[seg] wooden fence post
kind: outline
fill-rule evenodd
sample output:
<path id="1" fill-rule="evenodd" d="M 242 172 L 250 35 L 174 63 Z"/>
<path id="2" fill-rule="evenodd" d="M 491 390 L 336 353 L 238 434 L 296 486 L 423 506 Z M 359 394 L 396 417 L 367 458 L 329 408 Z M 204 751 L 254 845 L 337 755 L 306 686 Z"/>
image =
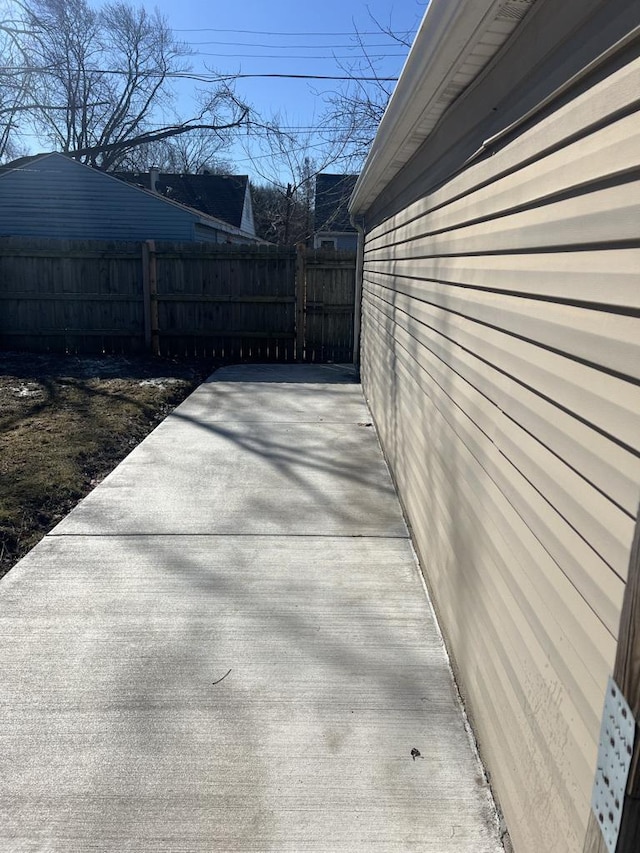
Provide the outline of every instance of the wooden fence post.
<path id="1" fill-rule="evenodd" d="M 148 240 L 143 244 L 142 251 L 143 285 L 145 335 L 145 346 L 151 350 L 152 355 L 156 356 L 160 355 L 157 289 L 157 263 L 154 240 Z"/>
<path id="2" fill-rule="evenodd" d="M 142 263 L 143 297 L 144 329 L 144 333 L 145 349 L 151 350 L 151 306 L 149 261 L 150 259 L 149 246 L 147 242 L 143 242 L 141 247 Z"/>
<path id="3" fill-rule="evenodd" d="M 633 753 L 622 810 L 622 816 L 615 853 L 637 853 L 640 848 L 640 739 L 638 725 L 640 718 L 640 511 L 639 507 L 636 523 L 620 620 L 617 649 L 613 677 L 621 690 L 636 720 L 636 734 Z M 607 847 L 594 814 L 591 811 L 583 853 L 607 853 Z"/>
<path id="4" fill-rule="evenodd" d="M 360 362 L 360 349 L 361 327 L 362 303 L 362 294 L 364 259 L 364 245 L 365 241 L 364 228 L 362 224 L 354 219 L 353 221 L 358 232 L 356 256 L 354 302 L 353 345 L 353 364 L 359 372 Z"/>
<path id="5" fill-rule="evenodd" d="M 296 269 L 295 273 L 296 279 L 296 361 L 302 361 L 304 357 L 305 337 L 305 312 L 306 290 L 306 251 L 304 243 L 298 243 L 296 247 Z"/>

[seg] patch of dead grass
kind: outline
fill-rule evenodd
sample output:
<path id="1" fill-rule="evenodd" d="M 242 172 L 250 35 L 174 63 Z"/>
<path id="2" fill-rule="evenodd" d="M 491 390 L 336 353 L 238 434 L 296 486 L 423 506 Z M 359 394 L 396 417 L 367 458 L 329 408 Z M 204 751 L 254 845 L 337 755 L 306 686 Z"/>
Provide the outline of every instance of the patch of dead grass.
<path id="1" fill-rule="evenodd" d="M 156 359 L 90 358 L 0 352 L 0 578 L 85 495 L 102 479 L 177 405 L 213 371 L 211 362 L 196 361 L 180 362 Z"/>

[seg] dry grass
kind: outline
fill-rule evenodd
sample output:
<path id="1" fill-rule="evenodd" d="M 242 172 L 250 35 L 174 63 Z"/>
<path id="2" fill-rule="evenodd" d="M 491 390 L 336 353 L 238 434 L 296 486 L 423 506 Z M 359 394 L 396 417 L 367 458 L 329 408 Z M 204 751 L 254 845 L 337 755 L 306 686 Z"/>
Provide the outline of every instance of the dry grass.
<path id="1" fill-rule="evenodd" d="M 106 358 L 0 353 L 0 577 L 4 574 L 138 443 L 214 369 L 210 362 L 178 362 L 158 359 Z"/>

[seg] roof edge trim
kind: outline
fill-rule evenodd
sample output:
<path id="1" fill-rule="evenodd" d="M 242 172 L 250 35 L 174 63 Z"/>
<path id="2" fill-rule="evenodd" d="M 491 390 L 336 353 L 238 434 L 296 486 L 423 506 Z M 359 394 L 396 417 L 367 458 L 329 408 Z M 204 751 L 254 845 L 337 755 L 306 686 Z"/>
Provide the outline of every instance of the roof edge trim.
<path id="1" fill-rule="evenodd" d="M 435 103 L 460 66 L 471 53 L 481 34 L 500 12 L 509 0 L 474 0 L 470 2 L 453 2 L 449 0 L 431 0 L 403 68 L 396 87 L 388 104 L 351 198 L 348 210 L 355 215 L 364 214 L 391 179 L 411 157 L 430 132 L 418 129 L 422 118 Z M 448 103 L 442 107 L 442 114 L 449 107 Z M 411 138 L 412 146 L 406 145 Z"/>

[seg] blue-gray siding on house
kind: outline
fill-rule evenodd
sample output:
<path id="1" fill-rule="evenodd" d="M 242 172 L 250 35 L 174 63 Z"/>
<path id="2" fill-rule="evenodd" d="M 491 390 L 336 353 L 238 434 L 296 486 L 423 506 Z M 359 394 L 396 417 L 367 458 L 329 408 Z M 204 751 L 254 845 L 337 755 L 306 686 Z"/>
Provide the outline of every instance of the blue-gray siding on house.
<path id="1" fill-rule="evenodd" d="M 357 232 L 352 234 L 342 234 L 337 236 L 337 242 L 336 249 L 342 251 L 356 251 L 357 247 Z"/>
<path id="2" fill-rule="evenodd" d="M 0 235 L 60 238 L 136 240 L 156 239 L 192 241 L 198 239 L 215 239 L 214 228 L 211 236 L 204 237 L 201 225 L 196 233 L 197 214 L 179 207 L 61 155 L 52 154 L 25 163 L 22 167 L 0 175 Z"/>
<path id="3" fill-rule="evenodd" d="M 230 235 L 224 232 L 200 224 L 196 224 L 195 229 L 195 241 L 202 242 L 224 244 L 230 242 L 241 243 L 244 241 L 238 238 L 232 239 Z"/>

